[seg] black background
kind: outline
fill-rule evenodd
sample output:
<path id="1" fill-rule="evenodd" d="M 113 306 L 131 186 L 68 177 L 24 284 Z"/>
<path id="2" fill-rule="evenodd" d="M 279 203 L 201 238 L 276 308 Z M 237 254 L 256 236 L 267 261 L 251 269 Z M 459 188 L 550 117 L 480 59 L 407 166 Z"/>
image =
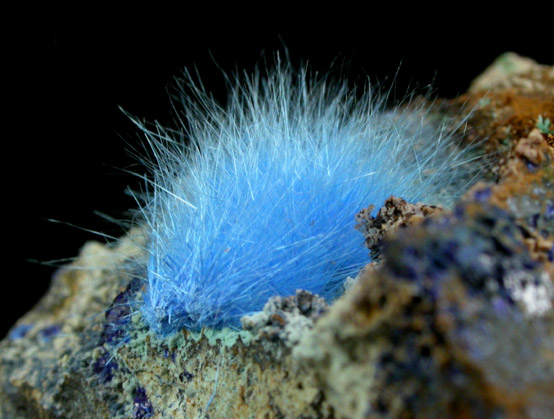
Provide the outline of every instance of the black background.
<path id="1" fill-rule="evenodd" d="M 5 113 L 3 143 L 4 179 L 5 243 L 10 249 L 5 257 L 3 321 L 1 335 L 44 294 L 55 268 L 35 262 L 75 257 L 84 242 L 103 238 L 69 225 L 117 236 L 124 234 L 121 227 L 107 222 L 93 212 L 98 211 L 117 218 L 126 218 L 126 210 L 137 206 L 125 192 L 127 186 L 138 190 L 141 181 L 120 169 L 140 170 L 126 150 L 126 142 L 136 144 L 140 141 L 137 129 L 117 107 L 146 120 L 171 123 L 167 89 L 184 68 L 196 66 L 207 88 L 220 100 L 225 100 L 225 85 L 218 66 L 229 72 L 236 68 L 251 71 L 264 55 L 271 57 L 272 52 L 287 47 L 294 65 L 307 60 L 313 69 L 325 72 L 333 61 L 343 64 L 337 67 L 353 84 L 369 75 L 373 80 L 388 81 L 396 74 L 396 90 L 402 93 L 410 86 L 432 84 L 437 94 L 444 97 L 453 97 L 465 91 L 472 80 L 502 52 L 511 50 L 552 65 L 550 34 L 539 24 L 530 32 L 515 31 L 502 23 L 491 25 L 489 18 L 460 17 L 456 19 L 408 16 L 401 21 L 393 11 L 358 15 L 352 11 L 347 17 L 337 15 L 324 21 L 312 15 L 292 21 L 241 20 L 231 15 L 215 20 L 211 15 L 191 14 L 169 21 L 173 13 L 135 23 L 122 19 L 107 23 L 102 20 L 56 19 L 37 24 L 26 21 L 15 27 L 7 37 L 5 90 L 11 93 L 9 111 Z"/>

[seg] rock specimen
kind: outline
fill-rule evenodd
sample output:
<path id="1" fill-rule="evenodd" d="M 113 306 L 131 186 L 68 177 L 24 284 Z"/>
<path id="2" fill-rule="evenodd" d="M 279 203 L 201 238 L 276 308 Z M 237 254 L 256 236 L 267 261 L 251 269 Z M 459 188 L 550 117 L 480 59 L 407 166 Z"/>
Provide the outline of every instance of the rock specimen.
<path id="1" fill-rule="evenodd" d="M 162 340 L 147 329 L 134 302 L 144 285 L 128 260 L 143 258 L 143 234 L 138 228 L 112 248 L 89 242 L 73 264 L 57 271 L 48 293 L 32 311 L 20 319 L 0 345 L 0 413 L 5 418 L 228 417 L 548 417 L 554 409 L 554 169 L 554 77 L 554 70 L 508 53 L 474 82 L 469 92 L 447 106 L 474 106 L 469 132 L 487 140 L 485 146 L 492 156 L 483 178 L 450 210 L 409 203 L 392 196 L 373 218 L 369 209 L 358 214 L 358 227 L 376 261 L 361 272 L 338 301 L 330 305 L 317 296 L 299 289 L 294 296 L 270 298 L 262 312 L 242 319 L 243 330 L 189 332 L 185 329 Z"/>

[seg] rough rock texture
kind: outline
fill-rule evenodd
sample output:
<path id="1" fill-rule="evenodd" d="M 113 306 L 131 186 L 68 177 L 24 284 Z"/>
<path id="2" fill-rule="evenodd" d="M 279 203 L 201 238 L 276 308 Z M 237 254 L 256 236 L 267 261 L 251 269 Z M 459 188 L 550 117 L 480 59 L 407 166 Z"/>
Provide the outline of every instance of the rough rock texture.
<path id="1" fill-rule="evenodd" d="M 508 89 L 515 89 L 521 93 L 527 92 L 534 94 L 545 92 L 548 96 L 548 89 L 552 89 L 552 80 L 554 77 L 554 67 L 550 67 L 545 65 L 540 65 L 530 58 L 522 57 L 512 52 L 507 52 L 498 57 L 492 65 L 488 67 L 485 71 L 472 82 L 469 91 L 470 94 L 494 91 L 500 91 Z"/>
<path id="2" fill-rule="evenodd" d="M 366 240 L 366 245 L 371 251 L 372 260 L 378 259 L 381 249 L 383 239 L 400 228 L 405 228 L 409 225 L 417 225 L 427 217 L 433 214 L 437 214 L 443 211 L 441 207 L 426 205 L 421 203 L 411 204 L 402 199 L 392 196 L 385 201 L 384 206 L 380 209 L 375 217 L 370 216 L 374 208 L 373 205 L 359 212 L 356 216 L 357 223 L 356 227 L 364 236 Z"/>
<path id="3" fill-rule="evenodd" d="M 554 287 L 552 283 L 554 215 L 547 215 L 546 207 L 554 203 L 551 183 L 549 193 L 545 193 L 533 213 L 526 213 L 528 208 L 512 211 L 491 205 L 492 198 L 502 196 L 502 188 L 481 185 L 470 193 L 471 199 L 457 205 L 452 214 L 427 220 L 417 227 L 400 231 L 383 245 L 383 261 L 379 269 L 361 275 L 353 290 L 333 306 L 294 350 L 294 354 L 314 369 L 329 403 L 335 406 L 342 403 L 341 415 L 348 417 L 378 416 L 403 418 L 409 412 L 419 417 L 494 417 L 498 415 L 544 418 L 554 410 L 554 362 L 552 358 L 554 347 Z M 536 249 L 536 243 L 527 244 L 527 218 L 531 218 L 546 242 L 538 253 L 532 254 L 528 247 Z"/>
<path id="4" fill-rule="evenodd" d="M 450 211 L 391 198 L 374 218 L 369 208 L 358 215 L 359 229 L 366 235 L 368 248 L 380 258 L 361 272 L 342 298 L 330 306 L 319 297 L 300 290 L 293 296 L 271 298 L 262 312 L 243 319 L 243 331 L 184 331 L 161 340 L 149 332 L 136 308 L 142 284 L 143 236 L 136 230 L 111 249 L 94 242 L 84 246 L 77 261 L 55 274 L 50 291 L 34 309 L 18 321 L 0 345 L 0 415 L 4 418 L 289 417 L 422 417 L 550 417 L 554 404 L 554 132 L 554 69 L 508 54 L 474 82 L 468 94 L 449 103 L 450 108 L 468 104 L 476 109 L 468 123 L 474 136 L 487 139 L 486 148 L 495 154 L 484 181 L 474 186 Z"/>

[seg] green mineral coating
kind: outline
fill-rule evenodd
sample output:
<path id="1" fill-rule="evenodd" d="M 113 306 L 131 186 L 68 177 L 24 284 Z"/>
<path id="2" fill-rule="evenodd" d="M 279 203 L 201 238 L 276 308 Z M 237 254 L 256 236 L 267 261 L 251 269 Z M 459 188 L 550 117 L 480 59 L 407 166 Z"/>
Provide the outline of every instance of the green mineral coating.
<path id="1" fill-rule="evenodd" d="M 147 352 L 148 344 L 148 338 L 151 342 L 155 341 L 155 334 L 148 329 L 142 328 L 137 328 L 133 329 L 131 338 L 128 343 L 130 349 L 138 355 L 143 359 L 146 359 L 148 356 L 148 350 Z"/>
<path id="2" fill-rule="evenodd" d="M 177 348 L 184 347 L 185 345 L 185 339 L 183 333 L 179 332 L 178 332 L 171 335 L 166 338 L 166 342 L 169 350 L 173 350 Z"/>
<path id="3" fill-rule="evenodd" d="M 206 328 L 199 332 L 189 332 L 187 338 L 192 340 L 195 342 L 199 342 L 204 336 L 208 341 L 210 346 L 222 345 L 229 347 L 234 346 L 240 337 L 243 344 L 248 345 L 253 339 L 253 335 L 247 331 L 238 331 L 228 328 L 224 328 L 220 330 Z M 170 350 L 180 348 L 186 345 L 186 340 L 182 332 L 177 332 L 158 341 L 161 343 L 165 343 Z M 151 333 L 151 342 L 158 339 Z"/>
<path id="4" fill-rule="evenodd" d="M 484 97 L 480 99 L 479 98 L 478 105 L 481 108 L 485 107 L 491 103 L 491 100 L 489 99 L 490 98 Z"/>
<path id="5" fill-rule="evenodd" d="M 248 346 L 254 337 L 250 332 L 242 330 L 238 331 L 227 328 L 220 330 L 210 329 L 206 328 L 199 332 L 189 332 L 186 337 L 182 331 L 177 332 L 163 338 L 159 337 L 149 329 L 145 327 L 141 319 L 140 324 L 136 323 L 131 332 L 131 338 L 128 343 L 130 349 L 143 359 L 148 358 L 148 346 L 156 348 L 161 351 L 165 348 L 171 351 L 187 347 L 187 339 L 198 343 L 204 336 L 210 346 L 217 346 L 222 345 L 226 347 L 231 347 L 236 344 L 239 338 L 243 344 Z"/>
<path id="6" fill-rule="evenodd" d="M 128 404 L 132 404 L 134 401 L 134 395 L 139 385 L 138 381 L 133 377 L 129 375 L 127 375 L 124 380 L 122 380 L 121 384 L 124 391 L 125 401 Z"/>
<path id="7" fill-rule="evenodd" d="M 514 62 L 510 53 L 503 53 L 497 60 L 497 61 L 503 68 L 507 73 L 510 73 L 515 67 Z"/>
<path id="8" fill-rule="evenodd" d="M 543 168 L 543 183 L 545 187 L 551 187 L 554 183 L 554 167 L 550 164 L 549 164 L 544 167 Z"/>
<path id="9" fill-rule="evenodd" d="M 131 317 L 131 320 L 133 324 L 140 324 L 142 320 L 142 316 L 139 312 Z"/>
<path id="10" fill-rule="evenodd" d="M 249 344 L 253 337 L 251 333 L 246 331 L 238 331 L 227 328 L 224 328 L 220 330 L 210 329 L 204 329 L 202 333 L 208 339 L 208 343 L 213 346 L 221 344 L 227 347 L 231 347 L 235 344 L 240 336 L 242 342 L 246 345 Z"/>
<path id="11" fill-rule="evenodd" d="M 501 139 L 500 142 L 501 145 L 506 147 L 510 145 L 511 141 L 511 137 L 508 137 Z"/>

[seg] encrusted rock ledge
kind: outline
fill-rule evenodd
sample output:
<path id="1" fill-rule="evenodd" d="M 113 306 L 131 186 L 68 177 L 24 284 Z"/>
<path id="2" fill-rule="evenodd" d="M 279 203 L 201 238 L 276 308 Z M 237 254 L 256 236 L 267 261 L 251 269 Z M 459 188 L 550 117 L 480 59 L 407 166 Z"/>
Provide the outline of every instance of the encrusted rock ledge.
<path id="1" fill-rule="evenodd" d="M 111 249 L 96 243 L 87 243 L 76 262 L 55 274 L 50 291 L 34 309 L 18 321 L 0 345 L 0 414 L 6 418 L 286 417 L 548 417 L 554 408 L 554 164 L 554 95 L 554 69 L 513 55 L 504 55 L 473 84 L 468 94 L 448 105 L 469 104 L 477 109 L 469 122 L 475 134 L 488 139 L 486 147 L 495 154 L 488 181 L 476 184 L 452 210 L 409 204 L 393 196 L 375 217 L 361 211 L 357 225 L 378 262 L 370 264 L 350 285 L 344 296 L 330 306 L 318 296 L 299 290 L 294 297 L 272 297 L 262 312 L 243 319 L 243 331 L 180 332 L 165 339 L 156 338 L 144 325 L 134 303 L 142 284 L 128 260 L 141 258 L 143 236 L 137 229 Z"/>

